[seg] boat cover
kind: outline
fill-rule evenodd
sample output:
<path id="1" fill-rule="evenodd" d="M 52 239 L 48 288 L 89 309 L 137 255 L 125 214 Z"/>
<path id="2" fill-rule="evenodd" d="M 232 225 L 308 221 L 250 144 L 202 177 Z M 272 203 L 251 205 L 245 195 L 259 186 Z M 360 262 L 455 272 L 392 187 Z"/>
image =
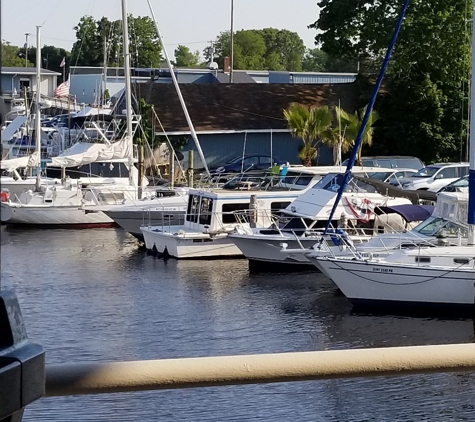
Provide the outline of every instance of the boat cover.
<path id="1" fill-rule="evenodd" d="M 36 151 L 29 155 L 11 159 L 1 160 L 0 163 L 0 169 L 5 170 L 12 171 L 17 168 L 36 167 L 39 165 L 39 153 Z"/>
<path id="2" fill-rule="evenodd" d="M 379 215 L 383 214 L 396 213 L 403 217 L 407 222 L 420 221 L 426 220 L 427 218 L 431 216 L 435 206 L 429 205 L 404 204 L 402 205 L 389 206 L 381 207 L 376 207 L 375 213 Z"/>

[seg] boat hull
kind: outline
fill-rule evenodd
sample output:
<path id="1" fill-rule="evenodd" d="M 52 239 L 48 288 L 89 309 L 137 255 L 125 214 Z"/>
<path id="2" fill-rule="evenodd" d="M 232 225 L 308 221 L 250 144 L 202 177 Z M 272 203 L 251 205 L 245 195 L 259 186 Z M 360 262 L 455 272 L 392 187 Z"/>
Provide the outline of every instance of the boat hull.
<path id="1" fill-rule="evenodd" d="M 51 227 L 73 227 L 77 228 L 98 227 L 112 227 L 116 226 L 114 221 L 101 212 L 93 212 L 87 213 L 76 206 L 12 206 L 7 203 L 1 203 L 1 218 L 2 222 L 8 225 Z"/>
<path id="2" fill-rule="evenodd" d="M 171 230 L 166 232 L 156 227 L 142 227 L 141 229 L 144 237 L 145 247 L 149 250 L 164 256 L 180 259 L 222 258 L 228 258 L 243 257 L 242 253 L 238 247 L 226 235 L 210 236 L 188 236 L 178 234 L 179 227 L 170 227 Z"/>
<path id="3" fill-rule="evenodd" d="M 161 225 L 172 226 L 179 225 L 184 223 L 185 211 L 149 211 L 125 210 L 105 210 L 104 214 L 111 218 L 114 222 L 136 238 L 142 241 L 145 239 L 140 228 L 146 223 L 152 226 L 163 226 Z"/>
<path id="4" fill-rule="evenodd" d="M 283 243 L 287 244 L 290 249 L 310 248 L 317 242 L 317 238 L 300 239 L 301 245 L 294 239 L 278 236 L 271 238 L 269 236 L 263 237 L 256 235 L 246 235 L 232 234 L 230 238 L 242 252 L 245 257 L 249 260 L 249 269 L 257 271 L 263 270 L 268 271 L 272 270 L 279 271 L 289 269 L 289 270 L 314 269 L 314 267 L 303 254 L 286 254 L 281 252 Z"/>
<path id="5" fill-rule="evenodd" d="M 474 272 L 469 270 L 451 270 L 442 267 L 414 266 L 403 266 L 380 262 L 352 260 L 336 260 L 332 258 L 318 258 L 312 260 L 325 275 L 330 278 L 348 299 L 355 305 L 365 305 L 382 306 L 386 304 L 405 306 L 419 306 L 423 305 L 432 307 L 475 306 L 475 281 Z"/>

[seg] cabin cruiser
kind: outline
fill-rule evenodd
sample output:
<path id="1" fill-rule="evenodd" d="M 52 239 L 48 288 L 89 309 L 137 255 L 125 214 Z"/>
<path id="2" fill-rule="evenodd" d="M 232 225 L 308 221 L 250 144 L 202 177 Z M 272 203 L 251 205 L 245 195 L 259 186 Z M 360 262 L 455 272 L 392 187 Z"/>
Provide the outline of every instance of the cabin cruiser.
<path id="1" fill-rule="evenodd" d="M 334 203 L 342 174 L 334 171 L 323 178 L 281 211 L 281 218 L 270 228 L 247 230 L 239 228 L 229 236 L 248 259 L 251 270 L 261 267 L 277 269 L 276 264 L 287 265 L 309 265 L 308 259 L 301 253 L 286 255 L 280 252 L 283 242 L 291 249 L 307 249 L 312 247 L 319 239 L 328 220 L 328 216 Z M 374 186 L 353 177 L 348 185 L 346 190 L 335 214 L 340 216 L 338 220 L 332 222 L 333 227 L 343 227 L 351 230 L 351 238 L 353 242 L 364 242 L 370 239 L 374 233 L 375 223 L 382 224 L 377 211 L 382 207 L 392 207 L 411 204 L 407 198 L 398 198 L 381 195 Z M 364 170 L 356 168 L 354 174 L 365 174 Z M 399 227 L 406 227 L 404 218 Z M 429 214 L 424 213 L 423 219 Z"/>

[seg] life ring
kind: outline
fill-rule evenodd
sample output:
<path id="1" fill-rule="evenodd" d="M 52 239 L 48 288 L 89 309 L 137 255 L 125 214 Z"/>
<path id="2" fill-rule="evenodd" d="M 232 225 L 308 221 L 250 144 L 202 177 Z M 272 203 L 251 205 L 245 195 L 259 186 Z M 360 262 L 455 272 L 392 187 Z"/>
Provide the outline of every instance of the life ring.
<path id="1" fill-rule="evenodd" d="M 374 207 L 374 206 L 370 200 L 363 198 L 362 200 L 354 198 L 350 198 L 346 197 L 346 202 L 352 213 L 360 222 L 366 223 L 370 221 Z"/>

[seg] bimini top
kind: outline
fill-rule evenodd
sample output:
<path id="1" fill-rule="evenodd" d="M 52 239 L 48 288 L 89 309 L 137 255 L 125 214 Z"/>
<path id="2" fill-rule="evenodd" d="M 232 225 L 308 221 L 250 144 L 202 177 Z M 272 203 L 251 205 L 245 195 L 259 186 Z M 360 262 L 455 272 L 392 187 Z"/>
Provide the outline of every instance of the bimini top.
<path id="1" fill-rule="evenodd" d="M 379 215 L 383 214 L 396 213 L 403 217 L 407 222 L 420 221 L 425 220 L 432 215 L 435 207 L 431 205 L 405 204 L 401 205 L 379 207 L 375 207 L 375 213 Z"/>

